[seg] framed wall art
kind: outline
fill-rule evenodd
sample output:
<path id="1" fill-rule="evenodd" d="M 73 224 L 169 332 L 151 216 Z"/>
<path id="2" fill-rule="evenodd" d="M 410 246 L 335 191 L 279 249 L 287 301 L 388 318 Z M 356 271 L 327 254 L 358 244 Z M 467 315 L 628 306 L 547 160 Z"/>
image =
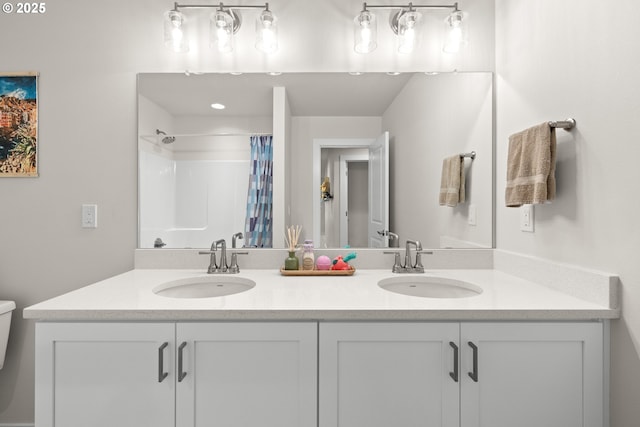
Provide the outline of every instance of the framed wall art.
<path id="1" fill-rule="evenodd" d="M 38 73 L 34 72 L 16 73 L 0 73 L 0 177 L 31 177 L 38 176 L 38 107 L 37 84 Z"/>

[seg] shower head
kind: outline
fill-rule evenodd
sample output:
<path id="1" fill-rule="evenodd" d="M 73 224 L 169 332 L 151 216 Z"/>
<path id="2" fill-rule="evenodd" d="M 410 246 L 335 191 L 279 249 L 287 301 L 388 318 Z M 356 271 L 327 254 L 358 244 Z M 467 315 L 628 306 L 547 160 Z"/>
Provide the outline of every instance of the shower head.
<path id="1" fill-rule="evenodd" d="M 156 134 L 159 135 L 166 135 L 160 139 L 163 144 L 170 144 L 176 141 L 174 136 L 165 136 L 167 135 L 166 132 L 156 129 Z"/>

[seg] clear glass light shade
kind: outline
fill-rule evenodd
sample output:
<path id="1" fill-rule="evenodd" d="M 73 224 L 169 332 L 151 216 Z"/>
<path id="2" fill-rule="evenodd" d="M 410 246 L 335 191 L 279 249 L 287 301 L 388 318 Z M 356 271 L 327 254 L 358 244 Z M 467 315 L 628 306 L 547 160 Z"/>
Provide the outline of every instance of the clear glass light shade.
<path id="1" fill-rule="evenodd" d="M 257 19 L 256 24 L 256 42 L 255 46 L 258 50 L 268 54 L 275 53 L 278 49 L 277 18 L 268 10 L 264 10 Z"/>
<path id="2" fill-rule="evenodd" d="M 354 20 L 354 50 L 358 53 L 369 53 L 376 49 L 377 45 L 377 23 L 376 16 L 365 10 L 360 13 Z"/>
<path id="3" fill-rule="evenodd" d="M 234 33 L 234 20 L 232 15 L 228 12 L 224 10 L 218 10 L 210 16 L 210 46 L 221 52 L 225 53 L 233 51 Z"/>
<path id="4" fill-rule="evenodd" d="M 167 47 L 176 52 L 188 52 L 189 48 L 188 40 L 186 34 L 186 17 L 180 12 L 175 10 L 171 10 L 164 13 L 164 42 Z"/>
<path id="5" fill-rule="evenodd" d="M 444 22 L 444 36 L 443 51 L 446 53 L 457 53 L 466 46 L 468 41 L 467 34 L 467 27 L 464 14 L 460 11 L 455 11 L 446 18 Z"/>
<path id="6" fill-rule="evenodd" d="M 420 24 L 422 16 L 419 12 L 413 10 L 402 13 L 398 20 L 398 52 L 400 53 L 407 54 L 413 52 L 418 46 L 420 39 L 420 32 L 421 28 Z"/>

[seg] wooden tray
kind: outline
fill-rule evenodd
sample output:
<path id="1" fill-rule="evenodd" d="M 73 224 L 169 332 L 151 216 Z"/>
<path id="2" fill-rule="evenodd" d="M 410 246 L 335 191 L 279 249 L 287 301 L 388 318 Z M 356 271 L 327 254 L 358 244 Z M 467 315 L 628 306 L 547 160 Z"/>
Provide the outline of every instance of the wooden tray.
<path id="1" fill-rule="evenodd" d="M 289 270 L 285 270 L 284 267 L 281 267 L 280 272 L 283 276 L 350 276 L 355 273 L 356 269 L 352 266 L 350 270 Z"/>

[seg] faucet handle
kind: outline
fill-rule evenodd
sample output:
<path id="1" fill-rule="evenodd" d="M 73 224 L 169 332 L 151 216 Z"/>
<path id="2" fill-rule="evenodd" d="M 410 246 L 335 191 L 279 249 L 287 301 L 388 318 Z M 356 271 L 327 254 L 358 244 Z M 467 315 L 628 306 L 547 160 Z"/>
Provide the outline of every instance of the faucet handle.
<path id="1" fill-rule="evenodd" d="M 199 251 L 199 254 L 204 255 L 210 255 L 210 263 L 208 268 L 207 271 L 208 275 L 216 272 L 218 267 L 217 265 L 216 258 L 216 254 L 215 250 L 213 251 L 209 250 L 211 251 Z"/>
<path id="2" fill-rule="evenodd" d="M 418 272 L 424 272 L 424 267 L 421 260 L 421 255 L 423 254 L 432 255 L 434 251 L 427 251 L 419 250 L 421 251 L 416 251 L 416 263 L 414 267 L 417 273 Z"/>
<path id="3" fill-rule="evenodd" d="M 240 271 L 239 266 L 237 262 L 237 255 L 247 255 L 250 253 L 246 252 L 237 252 L 233 251 L 231 255 L 231 264 L 228 269 L 229 274 L 230 273 L 239 273 Z"/>
<path id="4" fill-rule="evenodd" d="M 384 251 L 383 254 L 391 254 L 395 255 L 394 260 L 394 264 L 392 268 L 392 272 L 397 273 L 402 271 L 403 269 L 402 265 L 400 263 L 400 252 L 396 251 Z"/>

